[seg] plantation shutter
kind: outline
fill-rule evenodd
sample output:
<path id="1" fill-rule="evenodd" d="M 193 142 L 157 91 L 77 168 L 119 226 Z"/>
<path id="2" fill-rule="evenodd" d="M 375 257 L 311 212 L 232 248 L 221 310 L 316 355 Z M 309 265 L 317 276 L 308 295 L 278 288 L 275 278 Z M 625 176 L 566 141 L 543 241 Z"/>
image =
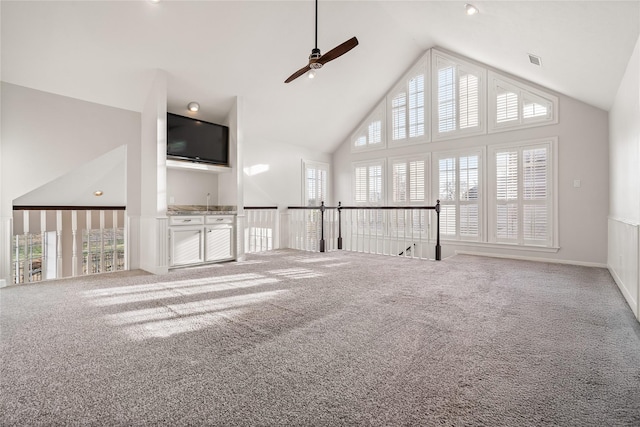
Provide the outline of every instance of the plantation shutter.
<path id="1" fill-rule="evenodd" d="M 309 206 L 320 206 L 321 202 L 327 200 L 328 196 L 327 192 L 328 188 L 328 173 L 329 165 L 322 163 L 304 162 L 305 178 L 305 196 L 304 205 Z"/>
<path id="2" fill-rule="evenodd" d="M 479 124 L 479 77 L 461 69 L 459 79 L 459 86 L 458 90 L 460 103 L 459 108 L 460 115 L 459 128 L 462 129 L 477 127 Z"/>
<path id="3" fill-rule="evenodd" d="M 490 122 L 489 131 L 498 131 L 523 127 L 528 127 L 556 123 L 557 117 L 555 112 L 558 101 L 557 97 L 521 82 L 502 76 L 490 71 L 489 78 L 491 83 L 489 109 Z"/>
<path id="4" fill-rule="evenodd" d="M 408 84 L 409 92 L 409 107 L 408 111 L 409 119 L 409 137 L 413 138 L 425 135 L 425 78 L 424 74 L 419 74 L 410 79 Z"/>
<path id="5" fill-rule="evenodd" d="M 355 167 L 354 177 L 355 181 L 355 202 L 360 203 L 367 203 L 367 166 Z"/>
<path id="6" fill-rule="evenodd" d="M 460 227 L 459 233 L 461 237 L 479 237 L 479 157 L 477 156 L 463 156 L 459 157 L 459 177 L 458 181 L 459 185 L 458 191 L 459 195 L 460 213 L 459 223 Z"/>
<path id="7" fill-rule="evenodd" d="M 393 184 L 392 197 L 394 203 L 404 203 L 407 199 L 406 195 L 407 181 L 407 166 L 405 162 L 397 162 L 393 164 L 392 171 L 392 180 Z"/>
<path id="8" fill-rule="evenodd" d="M 396 204 L 423 204 L 425 201 L 425 168 L 426 164 L 425 160 L 420 159 L 412 160 L 398 159 L 393 161 L 392 168 L 392 201 Z"/>
<path id="9" fill-rule="evenodd" d="M 497 93 L 496 98 L 496 119 L 497 123 L 502 123 L 514 120 L 518 120 L 519 116 L 518 111 L 518 95 L 512 91 L 498 86 L 496 89 Z"/>
<path id="10" fill-rule="evenodd" d="M 550 145 L 545 145 L 533 146 L 498 150 L 495 155 L 496 165 L 496 213 L 495 234 L 497 241 L 534 245 L 548 245 L 552 243 L 551 205 L 550 160 Z"/>
<path id="11" fill-rule="evenodd" d="M 452 131 L 456 129 L 456 114 L 455 81 L 455 68 L 452 64 L 438 69 L 437 76 L 437 116 L 438 130 L 440 133 Z"/>
<path id="12" fill-rule="evenodd" d="M 361 124 L 354 132 L 351 137 L 352 145 L 352 151 L 361 151 L 369 149 L 373 149 L 384 148 L 385 144 L 385 137 L 383 136 L 385 131 L 385 109 L 386 105 L 384 101 L 378 104 L 375 109 Z"/>
<path id="13" fill-rule="evenodd" d="M 454 236 L 457 234 L 456 229 L 456 189 L 457 185 L 456 180 L 456 157 L 444 158 L 439 160 L 439 199 L 441 204 L 440 221 L 440 230 L 442 235 L 449 236 Z"/>
<path id="14" fill-rule="evenodd" d="M 393 98 L 392 103 L 392 140 L 399 140 L 406 139 L 406 94 L 407 93 L 403 92 L 398 94 Z"/>
<path id="15" fill-rule="evenodd" d="M 368 201 L 374 204 L 378 204 L 382 202 L 382 169 L 381 165 L 373 165 L 369 167 L 369 196 Z"/>
<path id="16" fill-rule="evenodd" d="M 547 200 L 548 196 L 547 167 L 547 150 L 543 148 L 524 149 L 522 154 L 523 160 L 523 236 L 525 240 L 539 241 L 543 241 L 547 240 L 548 232 L 548 219 Z"/>
<path id="17" fill-rule="evenodd" d="M 505 151 L 496 153 L 496 175 L 497 213 L 496 217 L 497 225 L 497 239 L 513 240 L 518 238 L 518 225 L 519 221 L 518 214 L 518 151 Z"/>
<path id="18" fill-rule="evenodd" d="M 425 163 L 422 159 L 416 161 L 410 161 L 409 164 L 409 201 L 413 203 L 425 202 Z"/>
<path id="19" fill-rule="evenodd" d="M 434 137 L 454 137 L 459 133 L 469 134 L 482 132 L 484 127 L 481 117 L 484 112 L 484 91 L 486 87 L 484 70 L 471 64 L 445 54 L 434 51 L 434 76 L 435 108 L 433 114 L 433 119 L 437 126 Z"/>
<path id="20" fill-rule="evenodd" d="M 384 198 L 383 183 L 383 174 L 384 172 L 383 161 L 355 164 L 353 177 L 354 181 L 354 199 L 356 203 L 363 204 L 381 204 Z"/>
<path id="21" fill-rule="evenodd" d="M 527 93 L 523 93 L 523 119 L 538 119 L 542 118 L 545 119 L 549 117 L 553 104 L 549 101 L 535 95 Z"/>

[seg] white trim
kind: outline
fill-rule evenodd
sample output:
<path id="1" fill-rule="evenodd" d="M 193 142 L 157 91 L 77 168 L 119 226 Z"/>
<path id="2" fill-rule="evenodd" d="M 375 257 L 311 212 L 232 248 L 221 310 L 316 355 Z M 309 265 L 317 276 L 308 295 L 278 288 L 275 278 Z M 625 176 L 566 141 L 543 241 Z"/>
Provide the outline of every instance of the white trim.
<path id="1" fill-rule="evenodd" d="M 523 256 L 507 255 L 501 254 L 466 251 L 455 251 L 455 255 L 468 255 L 490 257 L 492 258 L 509 259 L 525 261 L 531 261 L 558 264 L 582 266 L 586 267 L 601 268 L 607 268 L 606 264 L 598 263 L 577 261 L 546 258 L 540 258 Z"/>
<path id="2" fill-rule="evenodd" d="M 559 198 L 558 193 L 558 136 L 553 136 L 544 138 L 489 145 L 487 147 L 487 170 L 489 175 L 487 175 L 487 217 L 491 219 L 495 219 L 497 215 L 495 201 L 495 171 L 496 167 L 494 155 L 496 151 L 503 149 L 520 149 L 527 147 L 549 145 L 550 164 L 551 169 L 548 173 L 548 177 L 551 181 L 551 186 L 550 190 L 553 192 L 549 201 L 551 205 L 550 217 L 553 222 L 549 238 L 550 239 L 548 247 L 555 248 L 559 247 L 558 214 L 558 202 Z M 490 243 L 500 243 L 511 244 L 508 242 L 497 242 L 495 234 L 495 224 L 489 222 L 487 232 L 487 241 Z M 521 244 L 518 246 L 531 247 L 525 244 Z"/>
<path id="3" fill-rule="evenodd" d="M 351 150 L 351 153 L 356 153 L 387 149 L 387 134 L 386 101 L 384 97 L 382 100 L 378 102 L 352 133 L 349 138 Z M 381 125 L 380 134 L 381 141 L 378 143 L 370 143 L 369 138 L 369 127 L 372 123 L 380 121 Z M 366 138 L 366 143 L 361 146 L 356 146 L 355 141 L 362 137 Z"/>
<path id="4" fill-rule="evenodd" d="M 301 159 L 301 176 L 302 174 L 301 202 L 302 206 L 306 206 L 308 204 L 307 185 L 307 169 L 310 168 L 321 169 L 325 169 L 327 176 L 326 178 L 325 199 L 324 201 L 327 205 L 331 199 L 330 196 L 331 184 L 330 180 L 331 176 L 331 166 L 329 163 L 314 161 L 308 161 L 304 159 Z"/>
<path id="5" fill-rule="evenodd" d="M 387 205 L 392 206 L 420 206 L 431 202 L 431 170 L 432 166 L 431 161 L 431 152 L 423 152 L 406 155 L 407 156 L 394 156 L 386 158 L 388 166 L 386 181 L 387 193 Z M 394 163 L 403 162 L 408 163 L 414 161 L 424 161 L 425 168 L 424 173 L 424 201 L 412 203 L 409 201 L 402 203 L 393 201 L 393 167 Z"/>
<path id="6" fill-rule="evenodd" d="M 384 205 L 386 202 L 386 178 L 387 180 L 386 171 L 386 158 L 379 158 L 366 161 L 351 162 L 352 200 L 354 205 L 369 206 L 373 206 Z M 369 166 L 381 166 L 381 198 L 380 203 L 371 203 L 369 200 Z M 367 202 L 358 202 L 356 199 L 357 194 L 355 169 L 361 167 L 367 167 L 366 188 L 366 194 Z"/>
<path id="7" fill-rule="evenodd" d="M 431 50 L 427 50 L 417 61 L 413 63 L 409 69 L 392 87 L 386 94 L 386 109 L 388 121 L 387 126 L 387 145 L 392 148 L 425 143 L 431 141 L 431 79 Z M 409 137 L 409 112 L 408 114 L 409 102 L 408 98 L 409 92 L 408 83 L 414 77 L 421 74 L 424 76 L 424 134 L 420 136 L 414 137 Z M 405 138 L 396 140 L 393 139 L 393 108 L 392 103 L 394 96 L 400 92 L 405 92 L 406 97 L 405 120 L 405 129 L 407 133 Z"/>
<path id="8" fill-rule="evenodd" d="M 464 137 L 487 134 L 487 68 L 483 65 L 477 65 L 459 56 L 433 48 L 431 52 L 431 125 L 432 141 L 439 141 L 464 138 Z M 455 66 L 456 70 L 462 69 L 469 72 L 478 77 L 478 126 L 466 129 L 459 129 L 459 114 L 460 102 L 456 96 L 454 107 L 457 113 L 456 117 L 455 130 L 441 133 L 438 130 L 438 103 L 437 99 L 438 91 L 438 59 Z M 458 90 L 458 80 L 456 79 L 455 86 L 455 90 Z"/>
<path id="9" fill-rule="evenodd" d="M 550 93 L 540 90 L 524 82 L 510 78 L 492 70 L 488 70 L 488 85 L 487 90 L 488 96 L 486 101 L 488 121 L 488 134 L 521 129 L 557 124 L 558 120 L 559 99 Z M 515 120 L 503 123 L 497 123 L 496 94 L 495 87 L 498 82 L 503 83 L 503 86 L 508 86 L 518 93 L 518 116 Z M 523 114 L 523 95 L 531 95 L 543 99 L 551 104 L 551 108 L 550 117 L 524 119 Z"/>

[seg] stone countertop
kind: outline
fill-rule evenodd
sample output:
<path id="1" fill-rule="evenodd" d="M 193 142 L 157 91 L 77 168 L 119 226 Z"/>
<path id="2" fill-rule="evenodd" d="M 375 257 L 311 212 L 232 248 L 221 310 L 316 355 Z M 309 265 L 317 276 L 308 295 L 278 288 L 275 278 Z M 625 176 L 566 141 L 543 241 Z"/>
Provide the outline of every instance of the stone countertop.
<path id="1" fill-rule="evenodd" d="M 167 216 L 188 215 L 236 215 L 237 213 L 236 206 L 215 206 L 195 205 L 169 205 L 167 212 Z"/>

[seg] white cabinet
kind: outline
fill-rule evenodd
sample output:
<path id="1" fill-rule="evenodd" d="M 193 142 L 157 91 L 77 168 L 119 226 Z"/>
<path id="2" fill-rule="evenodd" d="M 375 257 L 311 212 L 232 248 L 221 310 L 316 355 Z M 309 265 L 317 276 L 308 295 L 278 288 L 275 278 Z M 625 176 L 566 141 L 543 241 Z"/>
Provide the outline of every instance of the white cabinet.
<path id="1" fill-rule="evenodd" d="M 217 216 L 207 216 L 205 222 L 205 251 L 206 261 L 218 261 L 234 259 L 234 218 L 231 216 Z"/>
<path id="2" fill-rule="evenodd" d="M 206 216 L 192 215 L 170 216 L 170 266 L 175 267 L 222 261 L 235 259 L 234 241 L 235 237 L 235 217 L 231 215 L 210 215 Z"/>
<path id="3" fill-rule="evenodd" d="M 204 261 L 204 253 L 203 249 L 204 235 L 204 231 L 202 226 L 179 226 L 175 227 L 170 227 L 170 237 L 171 241 L 170 250 L 170 266 L 180 266 L 201 263 Z"/>

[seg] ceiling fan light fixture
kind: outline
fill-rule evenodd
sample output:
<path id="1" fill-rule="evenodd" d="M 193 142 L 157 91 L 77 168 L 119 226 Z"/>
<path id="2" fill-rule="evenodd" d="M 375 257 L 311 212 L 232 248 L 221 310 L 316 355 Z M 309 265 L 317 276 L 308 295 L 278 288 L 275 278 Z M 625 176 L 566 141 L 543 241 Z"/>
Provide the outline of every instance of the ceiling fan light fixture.
<path id="1" fill-rule="evenodd" d="M 190 111 L 195 112 L 199 111 L 200 106 L 199 105 L 197 102 L 190 102 L 188 105 L 189 112 Z"/>
<path id="2" fill-rule="evenodd" d="M 316 74 L 315 68 L 314 70 L 312 67 L 307 74 L 307 77 L 310 79 L 314 79 Z"/>
<path id="3" fill-rule="evenodd" d="M 473 5 L 471 4 L 465 4 L 464 8 L 467 15 L 471 16 L 479 13 L 479 9 Z"/>

